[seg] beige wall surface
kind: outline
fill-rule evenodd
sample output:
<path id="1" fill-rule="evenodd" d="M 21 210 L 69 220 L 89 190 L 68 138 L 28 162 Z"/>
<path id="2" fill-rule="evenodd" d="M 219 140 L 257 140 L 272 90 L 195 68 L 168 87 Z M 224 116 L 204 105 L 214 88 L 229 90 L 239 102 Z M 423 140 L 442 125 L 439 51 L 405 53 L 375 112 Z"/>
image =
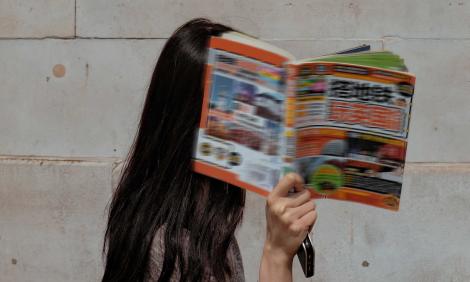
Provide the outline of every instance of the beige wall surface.
<path id="1" fill-rule="evenodd" d="M 122 162 L 132 141 L 152 70 L 164 43 L 174 29 L 193 17 L 206 16 L 233 26 L 288 50 L 298 57 L 315 56 L 367 43 L 377 50 L 386 49 L 400 54 L 417 78 L 401 207 L 397 214 L 361 205 L 325 200 L 318 201 L 319 220 L 314 231 L 314 244 L 317 250 L 316 275 L 311 279 L 304 279 L 298 264 L 294 263 L 295 281 L 470 281 L 470 149 L 467 145 L 470 133 L 470 1 L 366 0 L 335 1 L 317 0 L 282 1 L 162 0 L 111 1 L 97 0 L 0 0 L 0 281 L 98 281 L 102 273 L 101 246 L 105 223 L 105 209 Z M 246 214 L 238 235 L 248 281 L 256 281 L 264 234 L 264 199 L 248 192 Z"/>

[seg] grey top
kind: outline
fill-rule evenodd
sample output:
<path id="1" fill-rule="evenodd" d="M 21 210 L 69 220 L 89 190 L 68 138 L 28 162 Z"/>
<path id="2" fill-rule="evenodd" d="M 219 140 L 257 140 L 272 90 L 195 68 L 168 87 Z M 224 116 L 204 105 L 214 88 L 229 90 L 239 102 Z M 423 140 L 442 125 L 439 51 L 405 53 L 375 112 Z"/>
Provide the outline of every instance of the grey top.
<path id="1" fill-rule="evenodd" d="M 147 271 L 145 281 L 148 282 L 158 281 L 162 268 L 164 257 L 164 226 L 157 231 L 153 241 L 151 250 L 149 267 Z M 241 256 L 238 244 L 235 238 L 229 247 L 228 251 L 227 256 L 232 267 L 233 275 L 231 281 L 238 282 L 243 282 L 245 281 L 243 265 Z M 169 282 L 178 282 L 180 279 L 180 270 L 178 264 L 175 264 L 175 269 Z M 213 276 L 208 276 L 203 279 L 203 281 L 216 281 Z"/>

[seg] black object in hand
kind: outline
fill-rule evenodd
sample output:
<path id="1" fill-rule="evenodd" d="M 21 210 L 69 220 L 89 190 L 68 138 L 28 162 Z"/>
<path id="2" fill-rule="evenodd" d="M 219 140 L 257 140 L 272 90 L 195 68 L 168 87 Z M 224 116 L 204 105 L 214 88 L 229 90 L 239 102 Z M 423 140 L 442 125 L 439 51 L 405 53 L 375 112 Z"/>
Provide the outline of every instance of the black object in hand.
<path id="1" fill-rule="evenodd" d="M 314 275 L 315 255 L 315 251 L 310 238 L 308 234 L 304 240 L 299 248 L 297 252 L 297 256 L 298 258 L 306 278 L 312 277 Z"/>

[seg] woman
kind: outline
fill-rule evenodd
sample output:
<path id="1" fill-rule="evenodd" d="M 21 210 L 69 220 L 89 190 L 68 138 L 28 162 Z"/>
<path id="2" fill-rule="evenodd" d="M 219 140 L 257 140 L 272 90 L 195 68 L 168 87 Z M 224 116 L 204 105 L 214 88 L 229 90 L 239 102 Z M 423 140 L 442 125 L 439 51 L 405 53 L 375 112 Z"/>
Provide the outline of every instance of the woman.
<path id="1" fill-rule="evenodd" d="M 154 71 L 147 95 L 137 135 L 131 150 L 124 170 L 110 206 L 104 248 L 106 264 L 102 281 L 244 281 L 243 268 L 234 233 L 242 218 L 245 199 L 245 191 L 217 180 L 192 172 L 191 163 L 194 133 L 200 117 L 203 84 L 202 77 L 207 56 L 207 44 L 210 36 L 218 36 L 232 28 L 203 19 L 195 19 L 181 26 L 168 40 L 163 49 Z M 303 188 L 300 176 L 292 173 L 282 179 L 268 198 L 266 211 L 267 219 L 267 234 L 260 270 L 260 281 L 289 281 L 292 277 L 292 261 L 297 249 L 316 219 L 315 207 L 308 194 Z M 300 192 L 293 197 L 287 197 L 288 191 L 293 187 Z"/>

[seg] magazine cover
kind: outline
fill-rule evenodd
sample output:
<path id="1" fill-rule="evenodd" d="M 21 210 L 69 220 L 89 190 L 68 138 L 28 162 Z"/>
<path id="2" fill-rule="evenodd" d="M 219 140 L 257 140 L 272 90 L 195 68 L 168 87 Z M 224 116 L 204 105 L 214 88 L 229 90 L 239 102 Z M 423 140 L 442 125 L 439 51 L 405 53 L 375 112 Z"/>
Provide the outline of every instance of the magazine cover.
<path id="1" fill-rule="evenodd" d="M 283 64 L 287 61 L 286 57 L 260 49 L 220 38 L 215 37 L 210 40 L 208 59 L 206 70 L 206 81 L 200 127 L 197 138 L 195 153 L 194 170 L 225 181 L 234 185 L 257 192 L 263 195 L 267 195 L 277 183 L 281 175 L 283 148 L 282 144 L 284 108 L 284 89 Z"/>

